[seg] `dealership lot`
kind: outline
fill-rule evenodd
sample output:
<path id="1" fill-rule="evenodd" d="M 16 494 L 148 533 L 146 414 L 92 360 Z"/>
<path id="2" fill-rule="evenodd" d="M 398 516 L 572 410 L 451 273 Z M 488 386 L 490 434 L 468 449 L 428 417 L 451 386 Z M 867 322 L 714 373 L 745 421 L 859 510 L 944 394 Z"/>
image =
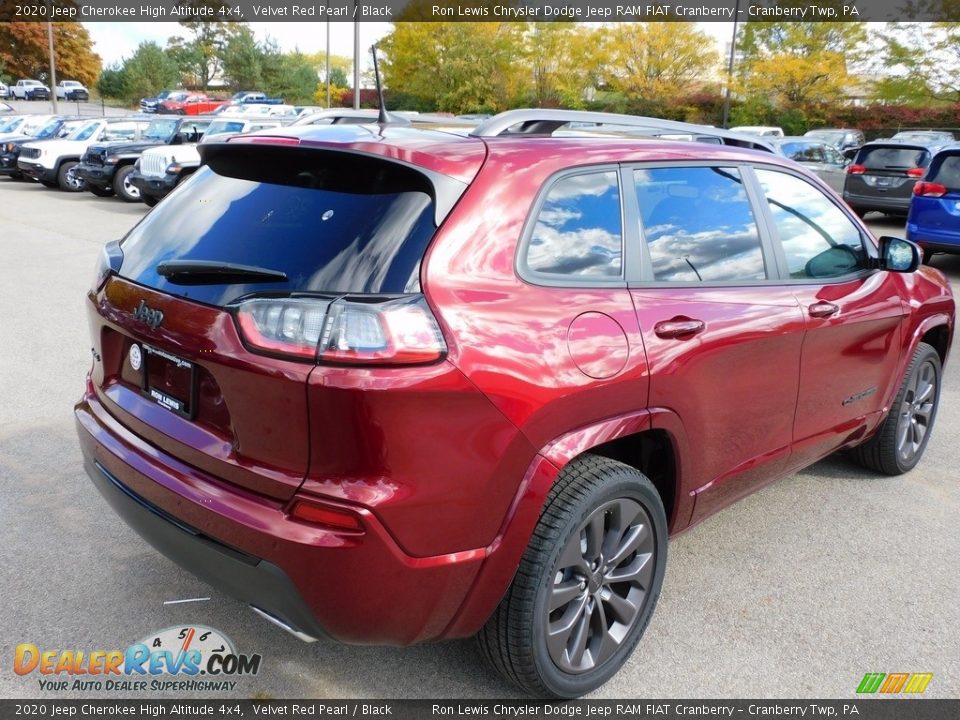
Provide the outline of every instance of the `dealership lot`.
<path id="1" fill-rule="evenodd" d="M 216 628 L 231 638 L 239 651 L 264 656 L 259 676 L 239 679 L 234 697 L 488 697 L 514 694 L 486 668 L 470 641 L 403 649 L 346 647 L 327 642 L 307 645 L 266 624 L 245 607 L 213 591 L 159 555 L 116 518 L 90 485 L 81 468 L 71 413 L 90 360 L 83 299 L 101 243 L 121 236 L 147 208 L 0 179 L 0 315 L 5 341 L 0 349 L 0 504 L 4 583 L 0 585 L 1 671 L 0 697 L 41 696 L 36 674 L 22 678 L 9 671 L 15 644 L 30 642 L 42 649 L 108 650 L 125 647 L 169 626 L 199 624 Z M 595 697 L 851 697 L 865 672 L 933 672 L 926 696 L 960 696 L 960 563 L 960 481 L 952 446 L 960 428 L 960 372 L 955 355 L 947 370 L 937 427 L 920 467 L 903 478 L 877 478 L 841 458 L 832 458 L 749 497 L 672 542 L 664 592 L 647 634 L 629 665 Z M 960 283 L 960 257 L 940 257 L 933 264 Z M 881 219 L 872 223 L 878 234 L 900 234 L 898 223 Z M 209 596 L 207 602 L 164 605 L 165 601 Z"/>

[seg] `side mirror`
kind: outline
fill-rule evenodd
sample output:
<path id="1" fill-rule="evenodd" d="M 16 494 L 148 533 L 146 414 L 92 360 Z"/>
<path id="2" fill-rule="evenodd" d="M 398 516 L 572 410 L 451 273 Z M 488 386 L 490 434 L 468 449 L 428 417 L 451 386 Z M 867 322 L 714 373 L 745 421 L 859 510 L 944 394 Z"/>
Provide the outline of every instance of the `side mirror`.
<path id="1" fill-rule="evenodd" d="M 900 238 L 889 236 L 882 236 L 880 240 L 880 263 L 882 269 L 893 272 L 910 273 L 914 272 L 919 268 L 922 261 L 922 250 L 913 242 Z"/>

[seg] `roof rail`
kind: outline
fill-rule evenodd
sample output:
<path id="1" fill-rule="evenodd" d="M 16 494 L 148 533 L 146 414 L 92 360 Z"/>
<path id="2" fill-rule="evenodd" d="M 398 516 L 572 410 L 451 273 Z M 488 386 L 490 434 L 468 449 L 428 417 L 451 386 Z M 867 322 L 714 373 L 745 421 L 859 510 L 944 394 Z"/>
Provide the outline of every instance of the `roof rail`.
<path id="1" fill-rule="evenodd" d="M 329 124 L 376 124 L 379 118 L 379 112 L 375 110 L 359 109 L 329 109 L 302 115 L 293 122 L 294 125 L 302 125 L 319 124 L 323 121 L 329 120 Z M 389 125 L 410 125 L 409 120 L 403 117 L 399 117 L 391 114 Z"/>
<path id="2" fill-rule="evenodd" d="M 656 137 L 667 135 L 681 135 L 700 136 L 719 139 L 723 144 L 774 152 L 772 145 L 761 138 L 732 132 L 714 127 L 656 118 L 611 113 L 549 109 L 521 109 L 503 112 L 482 122 L 470 135 L 484 138 L 521 135 L 550 135 L 562 127 L 577 124 L 594 127 L 606 126 L 611 130 Z"/>

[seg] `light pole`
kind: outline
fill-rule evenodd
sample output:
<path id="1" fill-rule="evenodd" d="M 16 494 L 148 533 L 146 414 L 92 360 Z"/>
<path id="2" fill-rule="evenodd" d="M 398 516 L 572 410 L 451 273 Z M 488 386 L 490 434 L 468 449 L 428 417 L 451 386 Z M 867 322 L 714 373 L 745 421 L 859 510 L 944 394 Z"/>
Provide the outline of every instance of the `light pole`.
<path id="1" fill-rule="evenodd" d="M 354 110 L 360 109 L 360 26 L 359 21 L 354 21 L 354 54 L 353 71 L 354 93 Z"/>
<path id="2" fill-rule="evenodd" d="M 327 1 L 328 11 L 326 25 L 326 68 L 325 72 L 326 84 L 326 106 L 329 110 L 331 106 L 331 91 L 330 68 L 330 31 L 329 8 L 329 0 Z"/>
<path id="3" fill-rule="evenodd" d="M 739 11 L 740 5 L 740 0 L 735 0 L 735 7 L 733 29 L 731 40 L 728 67 L 728 73 L 726 90 L 723 107 L 722 127 L 727 130 L 729 123 L 729 117 L 736 49 Z"/>
<path id="4" fill-rule="evenodd" d="M 47 25 L 50 73 L 50 96 L 52 103 L 52 109 L 54 114 L 58 114 L 58 107 L 56 93 L 56 76 L 54 46 L 53 31 L 52 23 L 48 21 Z"/>

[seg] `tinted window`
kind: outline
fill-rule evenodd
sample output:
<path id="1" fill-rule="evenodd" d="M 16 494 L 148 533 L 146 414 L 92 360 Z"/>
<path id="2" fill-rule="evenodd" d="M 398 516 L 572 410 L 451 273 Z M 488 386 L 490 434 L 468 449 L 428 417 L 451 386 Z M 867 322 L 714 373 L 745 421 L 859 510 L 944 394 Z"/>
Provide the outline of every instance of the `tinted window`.
<path id="1" fill-rule="evenodd" d="M 872 146 L 861 149 L 857 158 L 856 163 L 864 166 L 869 169 L 903 170 L 918 167 L 924 167 L 930 158 L 929 152 L 924 149 L 898 146 Z"/>
<path id="2" fill-rule="evenodd" d="M 780 172 L 757 169 L 757 177 L 766 196 L 769 208 L 786 255 L 788 270 L 792 278 L 818 278 L 842 276 L 861 270 L 866 267 L 860 231 L 841 210 L 818 189 L 800 178 Z"/>
<path id="3" fill-rule="evenodd" d="M 960 189 L 960 155 L 956 154 L 940 155 L 933 163 L 928 180 L 934 182 L 940 183 L 950 189 L 955 190 Z"/>
<path id="4" fill-rule="evenodd" d="M 620 199 L 617 172 L 612 170 L 564 177 L 553 185 L 540 209 L 527 249 L 526 266 L 535 273 L 578 278 L 616 278 L 621 276 L 622 241 Z"/>
<path id="5" fill-rule="evenodd" d="M 334 153 L 256 152 L 257 148 L 243 148 L 243 156 L 226 167 L 206 165 L 143 220 L 124 240 L 121 275 L 142 284 L 213 305 L 224 305 L 244 294 L 259 292 L 404 293 L 419 290 L 419 264 L 436 228 L 429 184 L 416 172 L 378 161 L 349 157 L 325 160 Z M 287 282 L 176 285 L 156 273 L 157 263 L 177 259 L 235 263 L 285 272 Z"/>
<path id="6" fill-rule="evenodd" d="M 79 127 L 69 138 L 71 140 L 81 141 L 90 139 L 101 127 L 101 124 L 98 120 Z"/>
<path id="7" fill-rule="evenodd" d="M 760 280 L 766 278 L 760 240 L 755 219 L 738 170 L 734 168 L 679 167 L 636 170 L 634 175 L 645 238 L 649 248 L 654 279 L 658 281 L 690 282 Z"/>

